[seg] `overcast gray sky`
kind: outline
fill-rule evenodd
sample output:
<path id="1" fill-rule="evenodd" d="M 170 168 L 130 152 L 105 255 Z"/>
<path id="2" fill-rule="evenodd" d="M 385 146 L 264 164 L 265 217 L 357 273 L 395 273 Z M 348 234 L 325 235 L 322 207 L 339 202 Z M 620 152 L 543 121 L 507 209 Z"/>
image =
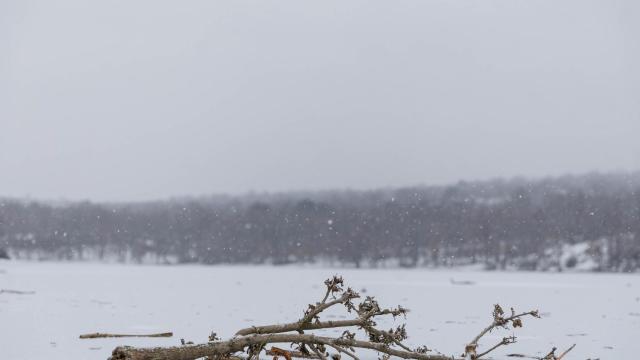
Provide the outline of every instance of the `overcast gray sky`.
<path id="1" fill-rule="evenodd" d="M 572 173 L 640 169 L 640 6 L 638 1 L 540 1 L 341 1 L 85 1 L 0 1 L 0 196 L 52 199 L 139 200 L 215 193 L 340 188 L 362 188 L 443 183 L 500 176 L 539 176 Z"/>

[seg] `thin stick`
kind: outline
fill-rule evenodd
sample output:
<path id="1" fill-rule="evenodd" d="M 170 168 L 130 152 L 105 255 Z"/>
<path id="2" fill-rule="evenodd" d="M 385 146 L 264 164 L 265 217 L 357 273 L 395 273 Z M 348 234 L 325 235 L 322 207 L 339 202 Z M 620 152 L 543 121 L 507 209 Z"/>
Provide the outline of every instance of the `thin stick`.
<path id="1" fill-rule="evenodd" d="M 0 289 L 0 294 L 5 293 L 9 294 L 24 295 L 30 295 L 35 294 L 35 291 L 23 291 L 7 289 Z"/>
<path id="2" fill-rule="evenodd" d="M 80 339 L 108 338 L 136 337 L 170 337 L 174 336 L 172 332 L 165 332 L 167 333 L 144 334 L 120 334 L 100 333 L 96 333 L 84 334 L 79 336 Z"/>
<path id="3" fill-rule="evenodd" d="M 499 322 L 494 320 L 491 325 L 481 331 L 469 344 L 476 344 L 477 346 L 479 340 L 485 335 L 496 327 L 501 326 L 512 320 L 523 317 L 529 315 L 534 317 L 538 317 L 538 311 L 530 311 L 511 316 L 503 319 Z"/>
<path id="4" fill-rule="evenodd" d="M 312 310 L 300 320 L 300 323 L 305 323 L 309 322 L 317 315 L 328 308 L 335 305 L 344 303 L 351 299 L 358 298 L 359 295 L 347 292 L 345 292 L 338 298 L 334 300 L 329 302 L 325 302 L 316 304 L 316 307 Z"/>
<path id="5" fill-rule="evenodd" d="M 299 321 L 285 324 L 261 326 L 255 326 L 243 329 L 236 332 L 236 336 L 244 336 L 254 334 L 279 333 L 294 331 L 323 329 L 341 327 L 360 326 L 364 324 L 364 320 L 360 319 L 353 319 L 355 320 L 350 320 L 328 321 L 316 323 L 302 323 Z"/>
<path id="6" fill-rule="evenodd" d="M 515 337 L 504 337 L 502 341 L 482 353 L 478 354 L 475 359 L 478 359 L 486 355 L 501 346 L 511 344 L 516 342 Z"/>
<path id="7" fill-rule="evenodd" d="M 576 346 L 576 344 L 573 344 L 572 346 L 563 352 L 560 356 L 556 358 L 556 360 L 560 360 Z"/>

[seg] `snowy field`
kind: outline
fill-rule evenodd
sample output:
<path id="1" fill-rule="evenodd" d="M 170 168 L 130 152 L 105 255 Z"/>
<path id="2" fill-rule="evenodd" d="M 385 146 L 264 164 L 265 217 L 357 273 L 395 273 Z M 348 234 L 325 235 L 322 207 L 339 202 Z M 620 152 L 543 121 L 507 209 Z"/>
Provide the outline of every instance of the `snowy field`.
<path id="1" fill-rule="evenodd" d="M 66 263 L 0 262 L 0 289 L 35 291 L 31 294 L 0 293 L 0 358 L 9 360 L 44 359 L 78 360 L 107 359 L 114 347 L 120 345 L 147 346 L 179 344 L 181 338 L 196 342 L 206 342 L 208 333 L 215 331 L 225 339 L 242 327 L 299 319 L 306 304 L 319 300 L 322 294 L 322 281 L 335 273 L 343 275 L 348 285 L 377 297 L 384 306 L 402 305 L 412 310 L 406 321 L 411 345 L 426 345 L 447 354 L 461 354 L 464 344 L 489 323 L 493 303 L 522 310 L 539 308 L 543 319 L 525 319 L 525 327 L 514 332 L 519 342 L 495 353 L 497 358 L 510 353 L 539 355 L 554 346 L 564 349 L 574 343 L 578 344 L 568 359 L 633 359 L 640 351 L 640 276 L 613 274 L 569 274 L 481 272 L 430 270 L 342 270 L 290 267 L 148 266 Z M 174 338 L 112 339 L 79 340 L 78 335 L 97 331 L 116 333 L 174 332 Z M 498 331 L 485 338 L 485 345 L 490 345 L 512 332 Z M 450 279 L 472 281 L 474 285 L 453 285 Z M 348 314 L 333 312 L 329 316 L 336 319 Z"/>

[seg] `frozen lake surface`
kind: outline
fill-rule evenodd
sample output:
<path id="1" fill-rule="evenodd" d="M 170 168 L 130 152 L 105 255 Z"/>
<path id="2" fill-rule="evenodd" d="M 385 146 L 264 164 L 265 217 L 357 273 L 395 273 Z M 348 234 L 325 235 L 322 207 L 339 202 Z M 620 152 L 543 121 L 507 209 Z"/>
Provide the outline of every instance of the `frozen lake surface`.
<path id="1" fill-rule="evenodd" d="M 401 305 L 412 310 L 406 320 L 410 345 L 426 345 L 447 354 L 461 354 L 465 344 L 489 323 L 493 304 L 499 303 L 506 309 L 512 306 L 519 310 L 539 309 L 543 319 L 524 319 L 525 327 L 514 332 L 498 331 L 489 335 L 481 345 L 493 345 L 504 336 L 515 334 L 519 342 L 494 353 L 496 359 L 510 353 L 541 355 L 555 345 L 561 349 L 578 344 L 567 359 L 632 359 L 640 352 L 640 275 L 610 274 L 580 274 L 516 273 L 428 270 L 343 270 L 295 267 L 193 266 L 145 266 L 104 264 L 0 262 L 0 288 L 36 292 L 32 294 L 0 293 L 0 358 L 9 360 L 36 359 L 84 360 L 107 359 L 113 348 L 119 345 L 145 346 L 178 345 L 181 338 L 198 343 L 207 341 L 208 334 L 213 330 L 225 339 L 244 326 L 299 320 L 306 305 L 319 300 L 323 293 L 323 280 L 336 273 L 344 276 L 347 285 L 377 297 L 383 307 Z M 78 335 L 91 332 L 142 333 L 174 331 L 174 338 L 104 339 L 80 340 Z M 474 285 L 453 285 L 451 279 L 473 281 Z M 350 315 L 337 310 L 327 315 L 333 318 Z M 398 317 L 396 324 L 406 321 Z"/>

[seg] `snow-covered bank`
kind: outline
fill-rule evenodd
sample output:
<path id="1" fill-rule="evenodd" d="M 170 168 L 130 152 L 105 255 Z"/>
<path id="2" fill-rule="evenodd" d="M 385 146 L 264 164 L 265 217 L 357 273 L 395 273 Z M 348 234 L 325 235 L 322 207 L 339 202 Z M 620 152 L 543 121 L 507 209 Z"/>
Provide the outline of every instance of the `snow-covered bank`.
<path id="1" fill-rule="evenodd" d="M 556 346 L 563 348 L 578 343 L 570 358 L 626 359 L 640 351 L 636 336 L 640 331 L 640 276 L 619 274 L 571 274 L 488 272 L 432 270 L 365 270 L 292 267 L 206 266 L 142 266 L 83 263 L 0 262 L 0 289 L 35 291 L 35 294 L 0 294 L 0 346 L 3 359 L 106 359 L 113 347 L 124 344 L 137 346 L 178 345 L 181 338 L 204 343 L 212 330 L 227 338 L 236 330 L 249 325 L 294 320 L 300 316 L 305 306 L 320 297 L 322 280 L 338 271 L 356 289 L 378 297 L 383 305 L 403 305 L 412 310 L 406 321 L 411 344 L 424 344 L 446 353 L 460 353 L 464 344 L 488 323 L 493 303 L 522 310 L 539 308 L 544 318 L 526 320 L 524 329 L 516 331 L 520 343 L 505 349 L 501 354 L 515 352 L 535 355 Z M 175 338 L 79 340 L 78 334 L 96 332 L 175 332 Z M 492 343 L 506 334 L 497 332 L 486 339 Z M 455 285 L 450 279 L 470 281 L 474 285 Z"/>

